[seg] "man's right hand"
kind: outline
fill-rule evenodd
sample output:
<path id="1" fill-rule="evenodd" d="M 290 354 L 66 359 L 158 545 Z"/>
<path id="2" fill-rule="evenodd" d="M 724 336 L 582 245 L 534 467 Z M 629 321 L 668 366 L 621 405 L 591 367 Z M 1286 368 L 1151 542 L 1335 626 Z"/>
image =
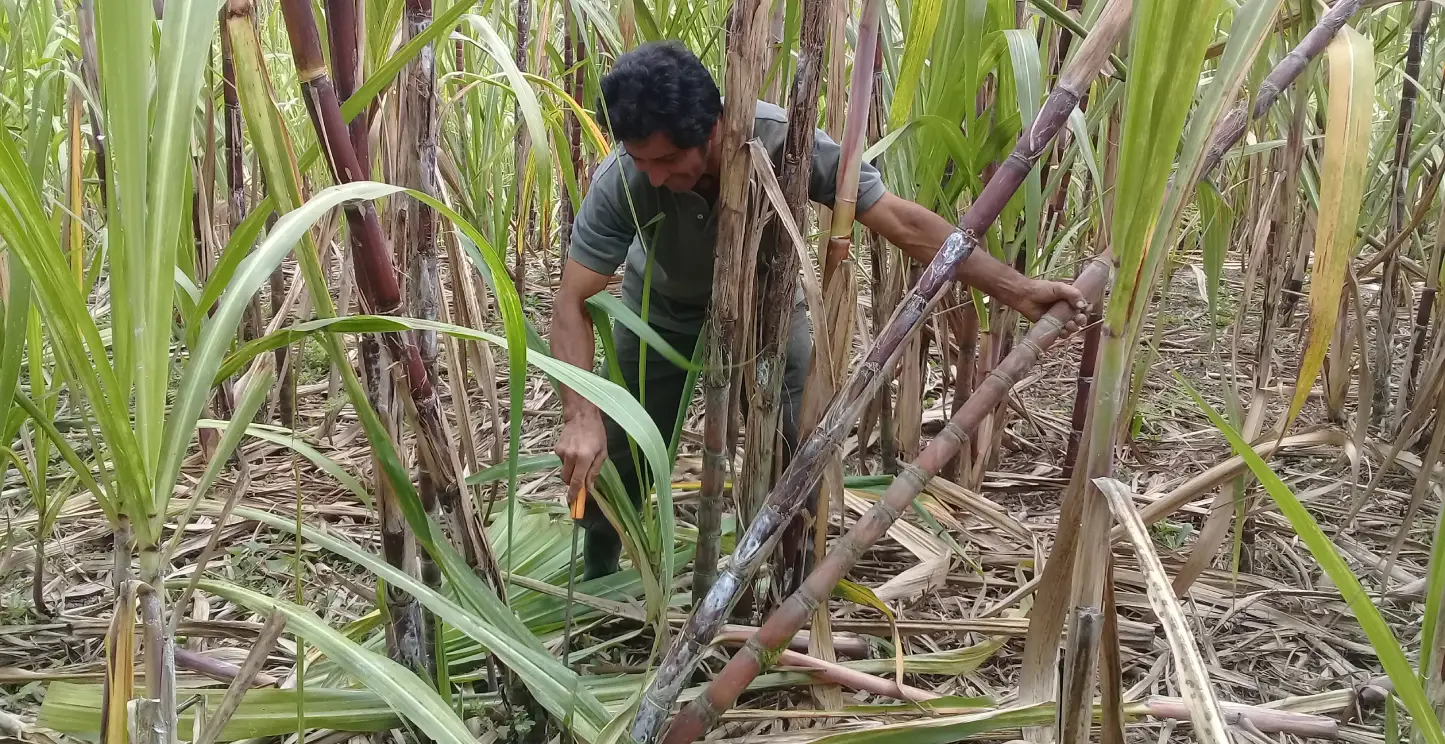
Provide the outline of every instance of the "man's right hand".
<path id="1" fill-rule="evenodd" d="M 591 488 L 608 454 L 605 429 L 600 414 L 596 410 L 578 415 L 564 423 L 563 428 L 554 450 L 562 461 L 561 477 L 568 485 L 568 501 L 569 505 L 585 489 Z"/>

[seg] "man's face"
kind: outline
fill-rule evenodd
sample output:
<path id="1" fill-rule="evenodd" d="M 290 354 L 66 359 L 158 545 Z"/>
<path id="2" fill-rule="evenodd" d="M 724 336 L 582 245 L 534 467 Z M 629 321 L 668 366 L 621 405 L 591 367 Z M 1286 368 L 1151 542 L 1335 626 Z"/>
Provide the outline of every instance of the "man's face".
<path id="1" fill-rule="evenodd" d="M 706 171 L 708 144 L 699 147 L 684 149 L 677 147 L 666 133 L 656 132 L 647 139 L 624 142 L 624 146 L 639 170 L 646 174 L 654 187 L 664 187 L 677 192 L 692 190 Z"/>

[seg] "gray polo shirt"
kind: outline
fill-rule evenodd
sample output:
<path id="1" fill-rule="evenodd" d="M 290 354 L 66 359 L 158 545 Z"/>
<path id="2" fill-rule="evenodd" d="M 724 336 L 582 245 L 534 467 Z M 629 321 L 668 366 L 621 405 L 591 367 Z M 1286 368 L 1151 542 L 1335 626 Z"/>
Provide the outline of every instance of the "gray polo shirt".
<path id="1" fill-rule="evenodd" d="M 715 207 L 695 192 L 675 192 L 663 187 L 654 187 L 619 145 L 601 163 L 574 219 L 569 257 L 591 270 L 611 276 L 625 261 L 626 269 L 622 285 L 623 302 L 639 314 L 650 250 L 653 260 L 647 321 L 660 329 L 696 334 L 703 324 L 711 292 L 717 227 Z M 821 130 L 815 130 L 815 141 L 809 185 L 809 198 L 832 208 L 840 158 L 840 146 Z M 785 111 L 774 104 L 758 101 L 753 132 L 775 164 L 780 162 L 788 128 Z M 860 173 L 857 212 L 864 212 L 882 198 L 886 190 L 876 169 L 864 162 Z"/>

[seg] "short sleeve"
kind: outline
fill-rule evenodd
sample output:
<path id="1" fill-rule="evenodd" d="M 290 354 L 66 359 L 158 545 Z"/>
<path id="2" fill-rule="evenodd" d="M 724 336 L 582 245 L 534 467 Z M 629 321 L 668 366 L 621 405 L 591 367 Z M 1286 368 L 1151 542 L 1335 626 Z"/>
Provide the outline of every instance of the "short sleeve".
<path id="1" fill-rule="evenodd" d="M 628 250 L 636 235 L 635 225 L 626 208 L 623 170 L 615 155 L 603 164 L 590 186 L 573 221 L 569 257 L 591 270 L 604 275 L 612 275 L 625 260 Z"/>
<path id="2" fill-rule="evenodd" d="M 841 159 L 841 146 L 819 128 L 816 132 L 809 188 L 810 199 L 832 208 L 835 202 L 837 177 Z M 867 161 L 861 163 L 856 213 L 865 212 L 882 198 L 886 191 L 879 171 Z"/>

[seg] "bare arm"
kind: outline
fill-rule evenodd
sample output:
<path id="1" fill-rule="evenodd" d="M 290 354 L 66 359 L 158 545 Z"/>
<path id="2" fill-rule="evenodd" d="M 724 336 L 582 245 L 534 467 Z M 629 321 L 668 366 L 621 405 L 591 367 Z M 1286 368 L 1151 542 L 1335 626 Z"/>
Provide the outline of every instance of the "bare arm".
<path id="1" fill-rule="evenodd" d="M 1087 307 L 1082 295 L 1069 284 L 1031 279 L 993 257 L 985 250 L 974 250 L 957 269 L 957 280 L 979 289 L 1018 310 L 1031 320 L 1036 321 L 1058 300 L 1070 300 L 1081 312 Z M 881 235 L 920 263 L 928 264 L 951 233 L 956 229 L 954 225 L 925 207 L 887 192 L 883 197 L 866 211 L 858 215 L 858 221 Z M 1081 316 L 1069 325 L 1070 333 L 1084 322 Z"/>
<path id="2" fill-rule="evenodd" d="M 560 287 L 554 298 L 550 335 L 552 357 L 585 370 L 593 370 L 595 348 L 594 327 L 585 303 L 588 298 L 606 288 L 610 277 L 591 270 L 571 258 L 565 264 Z M 562 462 L 562 478 L 568 485 L 569 500 L 576 497 L 578 492 L 592 484 L 607 456 L 605 431 L 599 408 L 567 386 L 562 386 L 563 430 L 555 449 Z"/>

